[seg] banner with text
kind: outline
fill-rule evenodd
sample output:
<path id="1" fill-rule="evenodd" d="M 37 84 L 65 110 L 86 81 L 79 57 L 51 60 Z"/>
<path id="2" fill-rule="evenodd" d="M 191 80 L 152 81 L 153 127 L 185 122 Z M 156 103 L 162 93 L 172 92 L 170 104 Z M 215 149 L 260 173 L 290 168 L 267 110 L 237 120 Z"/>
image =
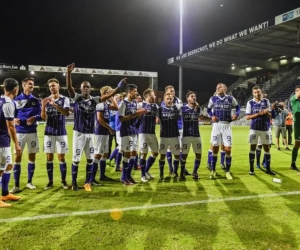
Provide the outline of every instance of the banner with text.
<path id="1" fill-rule="evenodd" d="M 28 65 L 14 64 L 0 63 L 0 70 L 19 70 L 24 71 L 28 70 Z"/>
<path id="2" fill-rule="evenodd" d="M 297 9 L 290 11 L 281 15 L 276 16 L 275 19 L 275 25 L 281 24 L 281 23 L 289 21 L 297 18 L 300 17 L 300 8 L 297 8 Z"/>
<path id="3" fill-rule="evenodd" d="M 73 72 L 73 73 L 80 74 L 101 75 L 114 75 L 127 76 L 148 77 L 157 77 L 157 72 L 134 71 L 118 70 L 99 69 L 87 68 L 78 68 L 76 67 Z M 66 67 L 52 66 L 33 65 L 29 65 L 29 71 L 44 72 L 66 73 Z"/>
<path id="4" fill-rule="evenodd" d="M 266 21 L 235 33 L 208 44 L 205 45 L 201 47 L 188 52 L 183 54 L 176 57 L 169 58 L 168 60 L 168 64 L 171 64 L 178 60 L 189 57 L 195 54 L 196 54 L 213 49 L 219 46 L 236 40 L 243 37 L 250 35 L 268 28 L 275 25 L 275 21 L 274 19 L 270 21 Z"/>

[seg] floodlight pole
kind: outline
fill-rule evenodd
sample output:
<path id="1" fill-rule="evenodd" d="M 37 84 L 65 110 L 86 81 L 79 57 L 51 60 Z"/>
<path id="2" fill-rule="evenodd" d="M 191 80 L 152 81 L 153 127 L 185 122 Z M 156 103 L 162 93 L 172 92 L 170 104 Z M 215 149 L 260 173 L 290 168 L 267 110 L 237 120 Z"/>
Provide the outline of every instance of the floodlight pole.
<path id="1" fill-rule="evenodd" d="M 183 0 L 179 0 L 180 2 L 180 25 L 179 48 L 179 54 L 181 55 L 183 52 Z M 182 66 L 179 66 L 179 97 L 182 101 L 182 90 L 183 74 L 182 76 L 183 71 Z"/>

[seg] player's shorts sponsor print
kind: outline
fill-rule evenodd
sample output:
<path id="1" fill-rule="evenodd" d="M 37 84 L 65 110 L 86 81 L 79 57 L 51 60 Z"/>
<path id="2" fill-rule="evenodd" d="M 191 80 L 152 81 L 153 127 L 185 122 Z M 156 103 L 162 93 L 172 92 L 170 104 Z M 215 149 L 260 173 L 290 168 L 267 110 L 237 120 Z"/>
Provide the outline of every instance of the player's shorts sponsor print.
<path id="1" fill-rule="evenodd" d="M 86 159 L 94 159 L 94 134 L 86 134 L 75 131 L 73 131 L 73 149 L 72 160 L 75 162 L 80 162 L 83 152 L 85 153 Z"/>
<path id="2" fill-rule="evenodd" d="M 59 136 L 44 135 L 44 152 L 47 153 L 53 153 L 64 154 L 68 153 L 68 140 L 67 135 Z"/>
<path id="3" fill-rule="evenodd" d="M 108 153 L 108 147 L 109 139 L 109 135 L 95 135 L 95 154 L 102 155 Z"/>
<path id="4" fill-rule="evenodd" d="M 121 137 L 121 150 L 124 152 L 128 152 L 137 151 L 137 135 L 133 135 L 131 136 L 127 136 Z"/>
<path id="5" fill-rule="evenodd" d="M 39 151 L 39 142 L 38 138 L 37 133 L 29 133 L 27 134 L 17 133 L 17 136 L 19 144 L 22 150 L 22 152 L 27 144 L 27 149 L 28 153 L 38 153 Z"/>
<path id="6" fill-rule="evenodd" d="M 158 152 L 158 142 L 157 138 L 155 134 L 139 134 L 138 136 L 139 148 L 139 152 L 144 153 L 148 153 L 149 149 L 152 152 Z"/>
<path id="7" fill-rule="evenodd" d="M 162 154 L 166 154 L 168 147 L 169 147 L 172 153 L 172 154 L 177 155 L 181 154 L 180 153 L 180 144 L 179 139 L 178 137 L 168 138 L 162 137 L 160 138 L 159 149 L 159 153 Z"/>
<path id="8" fill-rule="evenodd" d="M 222 143 L 225 147 L 231 147 L 232 145 L 232 132 L 231 125 L 226 123 L 213 123 L 213 126 L 211 134 L 211 141 L 210 141 L 213 146 L 218 146 Z"/>
<path id="9" fill-rule="evenodd" d="M 256 144 L 258 144 L 259 138 L 260 138 L 262 145 L 269 145 L 270 143 L 270 132 L 268 131 L 251 130 L 250 130 L 249 134 L 249 138 L 248 142 L 253 145 Z"/>
<path id="10" fill-rule="evenodd" d="M 193 149 L 194 154 L 195 153 L 200 154 L 202 153 L 202 146 L 201 137 L 183 137 L 182 140 L 182 153 L 184 154 L 188 154 L 190 150 L 191 145 Z"/>
<path id="11" fill-rule="evenodd" d="M 269 135 L 269 144 L 272 144 L 272 132 L 271 127 L 268 131 Z M 258 141 L 257 145 L 263 145 L 261 138 L 260 136 L 258 139 Z"/>
<path id="12" fill-rule="evenodd" d="M 9 164 L 12 164 L 12 157 L 11 148 L 9 147 L 3 147 L 5 148 L 0 148 L 0 170 L 3 171 L 7 168 L 5 167 Z"/>

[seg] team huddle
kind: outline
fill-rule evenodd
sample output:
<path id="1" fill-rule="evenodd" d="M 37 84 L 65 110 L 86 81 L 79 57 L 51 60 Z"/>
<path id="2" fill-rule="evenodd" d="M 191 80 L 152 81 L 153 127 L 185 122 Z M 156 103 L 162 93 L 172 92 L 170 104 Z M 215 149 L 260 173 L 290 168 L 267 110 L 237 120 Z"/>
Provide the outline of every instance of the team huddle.
<path id="1" fill-rule="evenodd" d="M 141 181 L 145 183 L 155 179 L 150 170 L 159 154 L 159 180 L 164 181 L 164 169 L 166 157 L 169 166 L 168 173 L 182 181 L 190 174 L 186 168 L 186 162 L 191 146 L 195 155 L 194 166 L 191 175 L 195 180 L 200 179 L 198 170 L 201 163 L 202 145 L 199 127 L 199 121 L 209 121 L 213 123 L 210 142 L 211 148 L 208 154 L 208 165 L 211 180 L 216 178 L 216 168 L 218 152 L 221 145 L 221 162 L 227 179 L 233 179 L 230 171 L 232 159 L 231 153 L 232 141 L 232 131 L 230 123 L 238 119 L 240 112 L 240 106 L 234 97 L 226 94 L 227 86 L 221 83 L 217 85 L 215 95 L 210 98 L 207 109 L 208 116 L 204 116 L 198 103 L 195 92 L 187 91 L 185 104 L 175 96 L 175 90 L 173 86 L 167 86 L 163 101 L 159 107 L 155 102 L 156 98 L 154 90 L 150 89 L 145 90 L 143 94 L 144 101 L 137 102 L 137 86 L 133 84 L 127 84 L 127 79 L 122 79 L 114 89 L 108 86 L 102 87 L 100 91 L 101 95 L 94 97 L 90 95 L 91 89 L 90 83 L 86 81 L 82 82 L 80 88 L 81 94 L 76 93 L 73 87 L 71 75 L 76 64 L 67 65 L 66 80 L 67 89 L 74 104 L 74 119 L 71 173 L 72 177 L 71 189 L 78 191 L 77 174 L 83 152 L 86 158 L 86 174 L 84 186 L 85 191 L 92 191 L 92 186 L 102 185 L 97 179 L 97 171 L 101 172 L 99 181 L 111 180 L 105 175 L 106 167 L 112 158 L 108 159 L 109 153 L 109 136 L 116 134 L 117 147 L 111 155 L 117 155 L 117 171 L 121 172 L 120 182 L 127 187 L 138 182 L 132 178 L 132 171 L 139 155 L 139 164 L 141 171 Z M 64 189 L 70 188 L 66 180 L 67 172 L 67 164 L 64 155 L 68 153 L 68 142 L 65 117 L 70 114 L 70 99 L 59 94 L 59 81 L 53 78 L 48 80 L 48 85 L 51 95 L 40 102 L 32 93 L 34 86 L 34 78 L 27 78 L 22 81 L 23 92 L 18 96 L 19 88 L 18 82 L 13 78 L 4 79 L 4 94 L 0 99 L 0 145 L 2 193 L 0 201 L 0 207 L 10 207 L 6 200 L 18 200 L 22 197 L 14 195 L 21 191 L 20 182 L 22 155 L 23 149 L 27 144 L 28 156 L 28 177 L 26 188 L 35 189 L 32 179 L 34 175 L 36 154 L 39 150 L 39 142 L 37 134 L 37 122 L 46 121 L 43 146 L 47 159 L 46 167 L 48 178 L 48 183 L 44 189 L 49 189 L 53 187 L 54 154 L 57 153 L 60 167 L 61 179 L 61 184 Z M 268 100 L 262 97 L 260 87 L 253 87 L 253 94 L 254 98 L 248 102 L 246 110 L 246 117 L 251 120 L 249 140 L 250 146 L 249 160 L 250 164 L 250 175 L 254 175 L 254 161 L 257 144 L 263 146 L 265 153 L 264 159 L 267 174 L 275 175 L 270 166 L 270 146 L 271 142 L 270 119 L 274 113 Z M 298 117 L 300 113 L 299 106 L 300 88 L 296 88 L 296 92 L 292 100 L 292 107 Z M 295 164 L 300 140 L 299 136 L 294 143 L 292 169 L 297 169 Z M 109 125 L 110 112 L 115 112 L 115 129 Z M 160 141 L 158 142 L 155 132 L 157 117 L 160 124 Z M 12 169 L 14 178 L 14 187 L 9 191 L 8 187 Z M 117 93 L 125 89 L 124 100 L 116 100 Z M 13 165 L 10 140 L 14 141 L 15 156 Z M 234 115 L 231 114 L 234 107 Z"/>

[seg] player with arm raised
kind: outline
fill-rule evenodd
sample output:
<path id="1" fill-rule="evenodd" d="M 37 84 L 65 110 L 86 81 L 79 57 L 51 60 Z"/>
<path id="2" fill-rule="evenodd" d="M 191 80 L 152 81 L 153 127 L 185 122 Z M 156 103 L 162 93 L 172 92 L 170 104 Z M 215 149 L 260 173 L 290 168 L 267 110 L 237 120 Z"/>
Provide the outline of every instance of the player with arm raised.
<path id="1" fill-rule="evenodd" d="M 270 138 L 269 123 L 271 115 L 271 109 L 270 105 L 269 100 L 261 97 L 261 90 L 258 86 L 252 87 L 253 99 L 247 102 L 246 111 L 246 119 L 251 120 L 249 137 L 250 149 L 249 158 L 250 166 L 250 170 L 249 174 L 254 176 L 254 167 L 255 153 L 256 147 L 258 143 L 258 140 L 260 137 L 265 153 L 266 174 L 275 175 L 275 173 L 271 170 L 270 165 L 271 158 L 270 151 Z"/>
<path id="2" fill-rule="evenodd" d="M 182 106 L 181 110 L 182 114 L 183 128 L 182 147 L 181 172 L 183 172 L 185 168 L 186 161 L 191 145 L 192 145 L 195 156 L 194 167 L 192 175 L 193 179 L 200 179 L 198 172 L 199 167 L 201 162 L 202 145 L 199 128 L 199 120 L 208 121 L 212 120 L 208 117 L 204 117 L 200 107 L 196 100 L 196 94 L 192 91 L 188 91 L 186 95 L 187 103 Z M 185 175 L 181 176 L 180 175 L 180 179 L 185 179 Z"/>
<path id="3" fill-rule="evenodd" d="M 149 173 L 150 168 L 154 163 L 158 155 L 158 143 L 157 138 L 155 133 L 156 123 L 156 119 L 158 112 L 158 106 L 155 102 L 156 97 L 153 89 L 146 89 L 143 94 L 145 101 L 138 103 L 138 108 L 143 108 L 147 110 L 147 113 L 141 116 L 138 130 L 139 148 L 140 156 L 141 178 L 141 182 L 147 182 L 155 177 Z M 146 162 L 147 153 L 150 148 L 151 154 Z"/>
<path id="4" fill-rule="evenodd" d="M 211 134 L 211 142 L 213 146 L 213 151 L 211 165 L 212 169 L 211 171 L 210 178 L 212 179 L 216 178 L 216 167 L 217 157 L 219 150 L 219 146 L 222 142 L 225 150 L 226 158 L 226 178 L 230 180 L 233 179 L 230 170 L 232 158 L 231 156 L 232 136 L 232 130 L 230 124 L 231 121 L 236 121 L 240 113 L 240 107 L 236 100 L 233 96 L 226 95 L 227 87 L 224 83 L 219 83 L 216 88 L 217 95 L 211 97 L 208 104 L 207 111 L 211 118 L 213 123 L 213 126 Z M 231 113 L 232 108 L 236 108 L 236 114 L 232 116 Z"/>
<path id="5" fill-rule="evenodd" d="M 137 118 L 147 112 L 144 108 L 137 109 L 136 95 L 137 91 L 137 86 L 133 84 L 127 84 L 127 96 L 119 105 L 118 118 L 121 123 L 120 130 L 121 146 L 121 150 L 123 153 L 123 163 L 121 181 L 124 185 L 131 185 L 137 182 L 132 178 L 131 173 L 133 166 L 134 168 L 134 163 L 137 152 L 137 133 L 136 128 Z"/>
<path id="6" fill-rule="evenodd" d="M 119 88 L 122 88 L 126 86 L 126 78 L 121 80 L 117 88 L 111 91 L 106 95 L 99 97 L 100 96 L 93 97 L 90 95 L 91 89 L 91 84 L 87 81 L 83 81 L 80 86 L 81 94 L 77 94 L 74 89 L 72 85 L 71 74 L 75 67 L 74 63 L 67 66 L 66 81 L 67 89 L 71 98 L 73 99 L 74 103 L 74 124 L 73 135 L 72 178 L 72 189 L 77 192 L 78 188 L 77 181 L 78 165 L 81 159 L 82 154 L 84 151 L 87 160 L 86 171 L 86 179 L 84 187 L 86 191 L 91 191 L 91 187 L 90 182 L 93 169 L 94 149 L 94 133 L 95 115 L 96 105 L 101 102 L 105 101 L 111 97 L 117 92 Z"/>
<path id="7" fill-rule="evenodd" d="M 66 181 L 67 166 L 65 159 L 65 155 L 68 151 L 68 141 L 65 121 L 65 117 L 69 116 L 70 102 L 69 98 L 63 96 L 59 93 L 60 85 L 58 80 L 54 78 L 48 80 L 47 84 L 51 93 L 50 96 L 45 98 L 42 102 L 41 118 L 44 120 L 47 120 L 45 129 L 44 134 L 44 152 L 46 153 L 47 161 L 46 167 L 49 181 L 44 189 L 47 190 L 53 187 L 53 174 L 54 164 L 53 166 L 54 153 L 57 152 L 60 166 L 61 178 L 61 184 L 64 189 L 68 189 L 69 187 Z"/>
<path id="8" fill-rule="evenodd" d="M 11 171 L 13 167 L 12 162 L 12 156 L 10 144 L 12 139 L 15 146 L 15 150 L 16 156 L 20 156 L 22 151 L 21 147 L 19 145 L 15 127 L 14 122 L 15 106 L 12 100 L 16 97 L 19 91 L 19 86 L 17 80 L 10 78 L 6 78 L 3 83 L 4 87 L 4 94 L 0 98 L 0 178 L 2 178 L 2 193 L 0 197 L 0 208 L 6 208 L 12 206 L 4 201 L 12 200 L 15 201 L 20 199 L 21 197 L 9 193 L 8 187 L 10 179 Z"/>
<path id="9" fill-rule="evenodd" d="M 106 181 L 111 179 L 105 175 L 106 165 L 106 161 L 108 156 L 109 146 L 109 134 L 115 134 L 115 130 L 109 126 L 109 122 L 110 110 L 114 110 L 114 111 L 118 110 L 118 105 L 112 96 L 109 103 L 108 101 L 97 104 L 96 109 L 96 115 L 95 138 L 95 153 L 93 167 L 93 173 L 91 181 L 91 185 L 97 185 L 101 184 L 96 181 L 96 175 L 100 160 L 100 181 Z M 105 86 L 100 89 L 101 96 L 104 96 L 112 90 L 110 86 Z"/>
<path id="10" fill-rule="evenodd" d="M 33 96 L 32 94 L 34 87 L 34 78 L 26 78 L 22 80 L 23 92 L 18 96 L 14 100 L 16 108 L 16 112 L 14 121 L 17 133 L 19 143 L 23 151 L 27 144 L 28 156 L 28 179 L 26 187 L 30 189 L 36 189 L 32 182 L 33 176 L 34 176 L 36 155 L 39 151 L 39 142 L 37 132 L 37 122 L 41 120 L 41 107 L 39 99 Z M 16 193 L 20 191 L 20 180 L 21 168 L 22 154 L 20 155 L 15 155 L 15 160 L 13 172 L 14 172 L 15 185 L 12 190 L 9 191 L 12 193 Z"/>
<path id="11" fill-rule="evenodd" d="M 160 142 L 159 149 L 160 157 L 159 161 L 160 175 L 160 180 L 164 180 L 164 173 L 165 157 L 169 146 L 174 156 L 174 162 L 173 160 L 174 170 L 174 178 L 178 177 L 179 158 L 180 152 L 179 132 L 178 125 L 178 120 L 181 116 L 181 111 L 180 111 L 182 104 L 174 104 L 173 97 L 169 92 L 164 95 L 164 104 L 159 109 L 158 115 L 160 122 Z M 181 171 L 180 176 L 184 176 L 184 172 Z"/>

